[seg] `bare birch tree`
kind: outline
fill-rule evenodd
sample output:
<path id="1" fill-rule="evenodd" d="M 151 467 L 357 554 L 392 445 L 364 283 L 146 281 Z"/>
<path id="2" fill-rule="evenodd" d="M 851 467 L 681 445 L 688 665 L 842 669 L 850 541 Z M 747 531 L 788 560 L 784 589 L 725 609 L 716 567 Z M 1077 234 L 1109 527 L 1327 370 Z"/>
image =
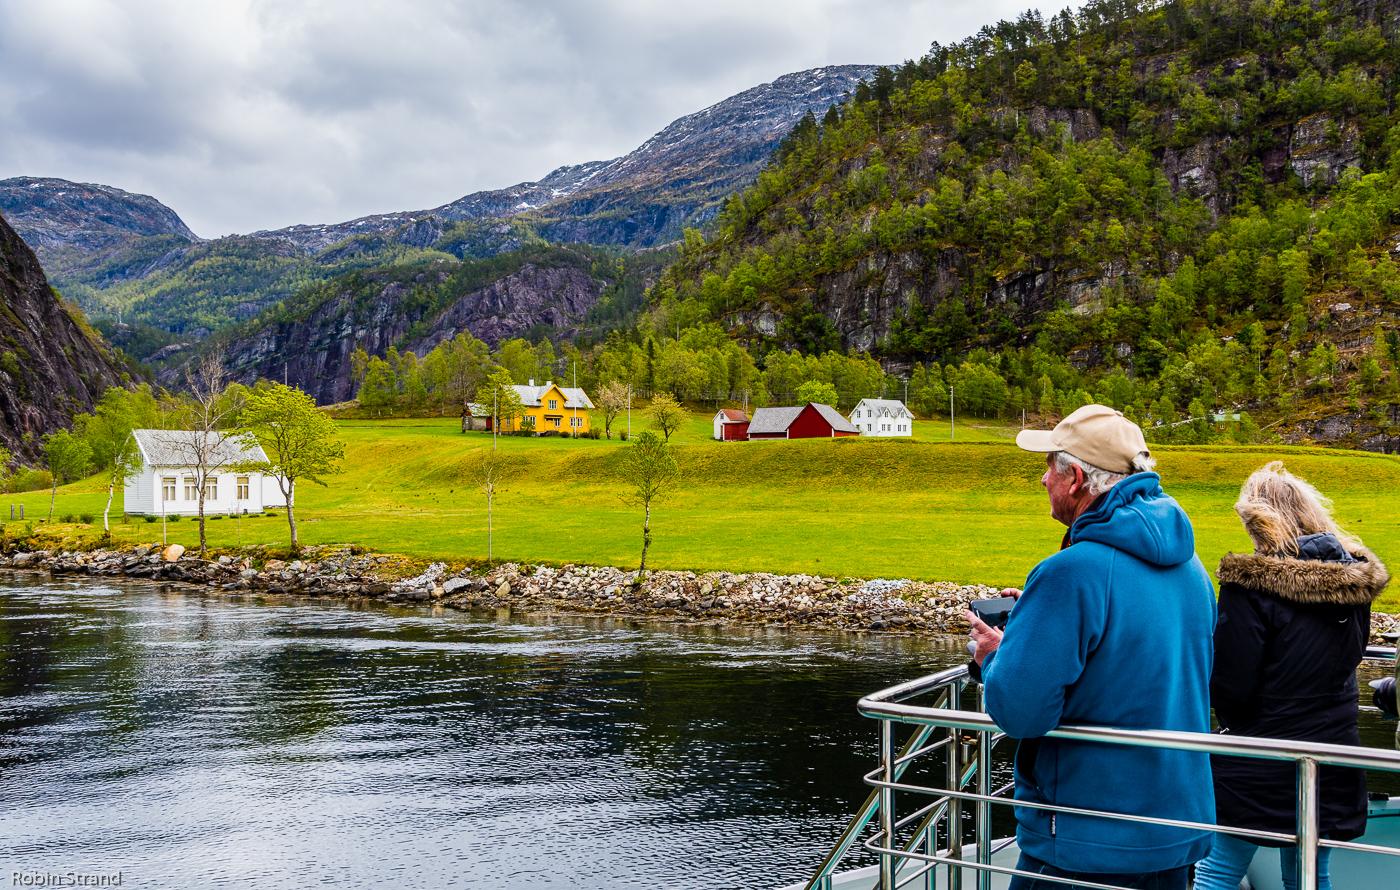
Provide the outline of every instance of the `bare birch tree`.
<path id="1" fill-rule="evenodd" d="M 630 399 L 630 393 L 628 387 L 620 381 L 611 381 L 600 388 L 598 398 L 598 405 L 603 413 L 606 437 L 611 440 L 611 425 L 622 412 L 626 410 Z"/>
<path id="2" fill-rule="evenodd" d="M 188 434 L 167 437 L 167 443 L 180 465 L 190 469 L 196 487 L 197 513 L 199 528 L 199 553 L 202 558 L 207 552 L 205 504 L 209 481 L 228 465 L 238 461 L 242 449 L 239 441 L 240 431 L 232 427 L 233 417 L 241 407 L 240 400 L 225 398 L 227 374 L 221 359 L 209 354 L 186 371 L 186 382 L 190 399 L 181 418 Z"/>

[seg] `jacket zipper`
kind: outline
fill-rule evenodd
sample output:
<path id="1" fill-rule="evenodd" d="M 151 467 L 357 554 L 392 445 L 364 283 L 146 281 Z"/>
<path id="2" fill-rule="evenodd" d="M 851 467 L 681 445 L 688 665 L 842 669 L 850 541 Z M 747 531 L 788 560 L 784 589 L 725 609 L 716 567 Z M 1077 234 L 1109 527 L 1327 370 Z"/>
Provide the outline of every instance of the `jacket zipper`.
<path id="1" fill-rule="evenodd" d="M 1056 834 L 1056 814 L 1052 813 L 1050 817 L 1049 828 L 1051 837 L 1052 836 L 1053 838 Z"/>

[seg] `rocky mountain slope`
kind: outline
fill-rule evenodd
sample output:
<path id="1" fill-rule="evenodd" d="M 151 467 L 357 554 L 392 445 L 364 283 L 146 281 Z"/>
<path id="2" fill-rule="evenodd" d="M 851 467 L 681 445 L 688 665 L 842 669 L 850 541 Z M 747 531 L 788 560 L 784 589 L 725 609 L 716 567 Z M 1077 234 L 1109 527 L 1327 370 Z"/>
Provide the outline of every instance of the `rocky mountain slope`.
<path id="1" fill-rule="evenodd" d="M 684 225 L 700 225 L 713 215 L 723 198 L 751 182 L 778 143 L 806 112 L 822 113 L 832 104 L 842 102 L 860 81 L 873 75 L 875 66 L 847 65 L 826 67 L 790 74 L 753 88 L 673 122 L 630 153 L 619 158 L 558 168 L 537 182 L 521 183 L 508 188 L 474 193 L 430 210 L 375 215 L 333 225 L 304 225 L 253 233 L 253 237 L 289 240 L 307 252 L 317 252 L 353 235 L 395 233 L 412 240 L 414 225 L 430 219 L 446 222 L 523 216 L 538 223 L 539 232 L 550 241 L 647 246 L 678 238 Z"/>
<path id="2" fill-rule="evenodd" d="M 0 181 L 0 211 L 31 248 L 45 253 L 64 248 L 73 248 L 88 252 L 102 251 L 137 238 L 170 236 L 179 241 L 192 242 L 199 240 L 175 212 L 150 196 L 135 194 L 106 185 L 72 182 L 60 179 L 21 176 Z"/>
<path id="3" fill-rule="evenodd" d="M 423 354 L 459 333 L 468 333 L 493 345 L 511 337 L 536 336 L 542 331 L 565 338 L 576 335 L 606 291 L 621 284 L 616 264 L 586 247 L 535 247 L 492 259 L 393 267 L 346 275 L 309 289 L 288 304 L 227 332 L 209 346 L 220 349 L 233 376 L 250 384 L 260 377 L 287 381 L 304 389 L 323 404 L 353 399 L 356 389 L 350 357 L 358 348 L 382 357 L 390 348 Z M 164 373 L 173 382 L 178 376 L 176 361 Z"/>
<path id="4" fill-rule="evenodd" d="M 37 458 L 43 435 L 69 424 L 74 413 L 91 410 L 94 402 L 108 387 L 123 383 L 123 369 L 101 340 L 71 308 L 62 303 L 50 287 L 35 254 L 0 215 L 0 359 L 0 444 L 25 459 Z"/>
<path id="5" fill-rule="evenodd" d="M 875 70 L 869 66 L 833 66 L 781 77 L 670 124 L 636 150 L 620 158 L 561 167 L 539 181 L 473 193 L 436 208 L 381 214 L 335 224 L 302 225 L 206 241 L 196 239 L 173 212 L 151 199 L 104 187 L 24 178 L 0 182 L 0 205 L 15 214 L 17 231 L 33 244 L 61 291 L 98 319 L 121 313 L 125 320 L 199 338 L 291 296 L 300 288 L 351 271 L 418 259 L 485 258 L 544 241 L 646 247 L 678 238 L 684 226 L 706 223 L 728 195 L 752 182 L 780 139 L 801 116 L 843 100 L 860 80 Z"/>

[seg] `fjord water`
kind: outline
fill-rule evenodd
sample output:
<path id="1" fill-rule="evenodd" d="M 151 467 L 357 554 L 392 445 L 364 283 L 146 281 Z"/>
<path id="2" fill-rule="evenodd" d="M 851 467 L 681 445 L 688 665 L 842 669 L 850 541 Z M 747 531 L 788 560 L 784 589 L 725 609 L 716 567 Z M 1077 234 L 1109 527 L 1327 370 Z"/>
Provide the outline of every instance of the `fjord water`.
<path id="1" fill-rule="evenodd" d="M 189 590 L 4 579 L 0 594 L 0 873 L 122 873 L 123 887 L 336 887 L 629 888 L 772 887 L 807 878 L 865 793 L 859 776 L 872 767 L 877 729 L 853 710 L 860 694 L 959 661 L 957 643 L 830 634 L 699 628 L 580 618 L 531 619 L 284 598 L 235 598 Z"/>
<path id="2" fill-rule="evenodd" d="M 217 595 L 196 590 L 6 579 L 0 582 L 0 880 L 23 874 L 122 874 L 122 887 L 772 888 L 807 878 L 865 793 L 859 776 L 874 765 L 876 724 L 855 715 L 854 702 L 866 692 L 964 660 L 959 641 L 696 627 L 604 619 L 483 615 L 291 598 Z M 1363 714 L 1363 743 L 1388 748 L 1391 729 Z"/>

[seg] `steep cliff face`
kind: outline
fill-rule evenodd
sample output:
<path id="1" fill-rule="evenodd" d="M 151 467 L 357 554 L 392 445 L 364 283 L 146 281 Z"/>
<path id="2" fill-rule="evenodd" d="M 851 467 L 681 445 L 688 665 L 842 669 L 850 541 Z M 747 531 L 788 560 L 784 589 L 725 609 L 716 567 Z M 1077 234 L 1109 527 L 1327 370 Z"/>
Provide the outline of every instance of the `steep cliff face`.
<path id="1" fill-rule="evenodd" d="M 0 445 L 30 460 L 39 456 L 41 436 L 68 424 L 74 414 L 91 409 L 95 401 L 108 387 L 122 384 L 123 374 L 117 362 L 95 333 L 74 318 L 52 290 L 35 255 L 0 215 L 0 297 L 4 297 L 0 320 Z"/>
<path id="2" fill-rule="evenodd" d="M 300 387 L 325 405 L 355 397 L 350 358 L 358 347 L 371 355 L 383 355 L 391 345 L 421 354 L 464 331 L 491 344 L 544 327 L 570 336 L 609 283 L 592 275 L 584 264 L 527 262 L 483 286 L 454 292 L 449 270 L 424 270 L 406 279 L 376 281 L 374 275 L 336 287 L 332 295 L 298 318 L 261 324 L 222 345 L 228 366 L 237 379 L 250 383 L 259 378 L 284 380 Z M 444 292 L 441 301 L 422 299 L 423 291 Z M 173 379 L 179 375 L 174 366 L 165 373 Z"/>

